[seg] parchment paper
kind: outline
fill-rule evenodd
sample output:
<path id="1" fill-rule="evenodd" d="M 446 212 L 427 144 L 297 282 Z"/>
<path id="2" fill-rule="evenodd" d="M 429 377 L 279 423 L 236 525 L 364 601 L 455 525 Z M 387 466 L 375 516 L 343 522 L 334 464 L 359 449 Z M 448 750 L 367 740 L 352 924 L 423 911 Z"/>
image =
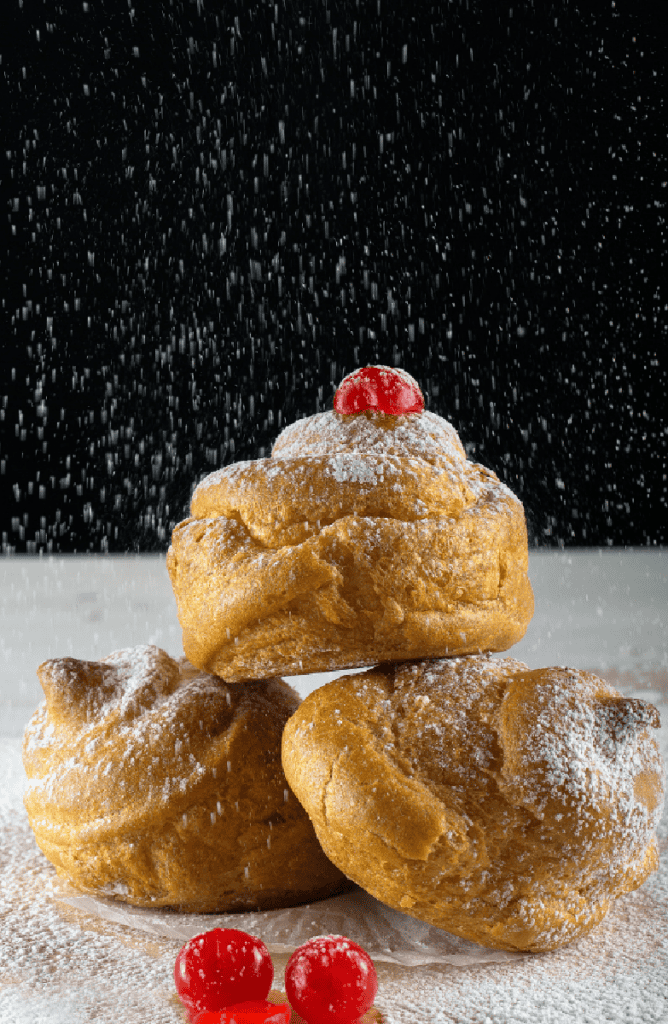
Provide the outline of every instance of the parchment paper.
<path id="1" fill-rule="evenodd" d="M 183 914 L 171 911 L 136 908 L 120 902 L 81 894 L 60 879 L 53 878 L 49 895 L 55 902 L 74 907 L 86 913 L 157 936 L 186 941 L 196 935 L 216 927 L 236 928 L 261 937 L 271 953 L 290 953 L 314 936 L 326 934 L 342 934 L 360 944 L 374 960 L 408 966 L 438 963 L 460 966 L 508 962 L 532 955 L 488 949 L 424 923 L 379 902 L 358 887 L 345 894 L 298 907 L 267 912 L 226 914 Z"/>

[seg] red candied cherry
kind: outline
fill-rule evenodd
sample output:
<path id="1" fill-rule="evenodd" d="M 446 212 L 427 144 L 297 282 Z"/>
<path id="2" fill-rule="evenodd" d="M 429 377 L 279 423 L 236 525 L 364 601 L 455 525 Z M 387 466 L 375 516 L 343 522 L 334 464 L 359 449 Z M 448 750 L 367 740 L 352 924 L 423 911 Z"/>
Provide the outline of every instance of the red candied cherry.
<path id="1" fill-rule="evenodd" d="M 348 415 L 371 411 L 395 416 L 422 412 L 424 408 L 424 399 L 417 382 L 404 370 L 383 366 L 367 366 L 354 371 L 343 379 L 334 396 L 334 410 L 340 414 Z"/>
<path id="2" fill-rule="evenodd" d="M 360 946 L 344 936 L 329 935 L 313 938 L 296 950 L 289 959 L 285 973 L 286 992 L 291 1006 L 310 1024 L 356 1024 L 372 1005 L 378 989 L 377 977 L 372 960 Z"/>
<path id="3" fill-rule="evenodd" d="M 271 1003 L 267 1000 L 252 1000 L 241 1002 L 217 1011 L 205 1011 L 193 1017 L 192 1024 L 289 1024 L 291 1016 L 291 1009 L 288 1003 L 278 1004 Z"/>
<path id="4" fill-rule="evenodd" d="M 261 940 L 240 930 L 215 928 L 192 939 L 181 948 L 176 959 L 174 975 L 177 992 L 191 1019 L 204 1010 L 215 1011 L 246 1000 L 266 1000 L 273 980 L 273 965 L 267 948 Z"/>

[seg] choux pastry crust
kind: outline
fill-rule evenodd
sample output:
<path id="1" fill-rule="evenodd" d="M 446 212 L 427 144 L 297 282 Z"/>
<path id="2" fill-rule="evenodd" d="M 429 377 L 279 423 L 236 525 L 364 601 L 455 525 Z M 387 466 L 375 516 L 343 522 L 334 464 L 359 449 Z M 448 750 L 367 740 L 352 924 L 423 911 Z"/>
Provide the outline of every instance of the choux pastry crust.
<path id="1" fill-rule="evenodd" d="M 144 907 L 168 907 L 191 912 L 265 910 L 294 905 L 340 892 L 351 885 L 323 854 L 307 816 L 287 785 L 279 758 L 283 724 L 298 707 L 300 696 L 282 679 L 267 679 L 242 688 L 231 687 L 150 645 L 115 652 L 97 663 L 68 658 L 47 661 L 37 670 L 46 698 L 28 724 L 22 753 L 29 781 L 24 802 L 39 847 L 61 876 L 84 892 Z"/>
<path id="2" fill-rule="evenodd" d="M 531 670 L 516 660 L 469 657 L 388 665 L 330 682 L 308 696 L 284 728 L 282 758 L 287 780 L 309 814 L 325 853 L 346 875 L 379 900 L 414 917 L 488 947 L 508 950 L 543 951 L 556 949 L 581 936 L 603 919 L 614 899 L 639 887 L 658 865 L 655 831 L 663 801 L 663 765 L 651 728 L 659 726 L 658 710 L 642 700 L 626 699 L 594 674 L 563 668 Z"/>
<path id="3" fill-rule="evenodd" d="M 349 416 L 327 412 L 296 422 L 279 435 L 270 458 L 233 464 L 204 478 L 192 495 L 191 516 L 174 529 L 166 563 L 176 598 L 186 655 L 192 663 L 233 683 L 278 673 L 297 674 L 421 657 L 504 650 L 522 638 L 533 613 L 533 594 L 527 577 L 528 559 L 526 527 L 522 504 L 491 471 L 468 461 L 455 429 L 432 412 L 394 417 L 372 412 Z"/>

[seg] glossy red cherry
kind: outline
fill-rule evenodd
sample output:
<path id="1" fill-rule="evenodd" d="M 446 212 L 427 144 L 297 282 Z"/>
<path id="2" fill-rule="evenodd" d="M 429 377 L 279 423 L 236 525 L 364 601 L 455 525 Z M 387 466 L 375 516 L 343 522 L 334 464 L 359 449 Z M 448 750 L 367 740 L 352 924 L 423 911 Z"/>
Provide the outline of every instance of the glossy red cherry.
<path id="1" fill-rule="evenodd" d="M 192 1020 L 192 1024 L 289 1024 L 291 1016 L 291 1009 L 289 1003 L 277 1004 L 272 1003 L 267 1000 L 252 1000 L 242 1002 L 218 1011 L 205 1011 L 195 1016 Z"/>
<path id="2" fill-rule="evenodd" d="M 203 1011 L 216 1011 L 247 1000 L 266 1000 L 273 980 L 273 966 L 269 952 L 261 940 L 242 931 L 217 928 L 192 938 L 179 952 L 176 959 L 174 975 L 177 992 L 191 1019 Z"/>
<path id="3" fill-rule="evenodd" d="M 377 977 L 372 960 L 360 946 L 343 936 L 329 935 L 314 938 L 297 949 L 289 959 L 285 973 L 286 992 L 291 1005 L 309 1024 L 354 1024 L 372 1005 L 378 989 Z"/>
<path id="4" fill-rule="evenodd" d="M 405 370 L 384 366 L 367 366 L 354 371 L 343 379 L 334 396 L 334 410 L 340 414 L 348 415 L 371 411 L 383 413 L 387 415 L 403 415 L 422 412 L 424 408 L 424 399 L 417 383 Z"/>

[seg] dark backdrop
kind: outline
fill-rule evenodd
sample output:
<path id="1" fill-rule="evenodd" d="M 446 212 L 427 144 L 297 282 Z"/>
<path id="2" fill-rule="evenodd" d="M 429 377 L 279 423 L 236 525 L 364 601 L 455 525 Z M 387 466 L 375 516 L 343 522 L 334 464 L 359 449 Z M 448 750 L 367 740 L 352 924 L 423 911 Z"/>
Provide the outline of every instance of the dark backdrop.
<path id="1" fill-rule="evenodd" d="M 662 18 L 615 3 L 596 16 L 571 4 L 417 0 L 145 0 L 141 2 L 11 0 L 8 28 L 0 34 L 0 187 L 3 209 L 0 399 L 0 531 L 5 552 L 164 550 L 199 477 L 232 460 L 266 454 L 281 424 L 328 407 L 341 376 L 369 361 L 402 365 L 420 380 L 430 408 L 454 422 L 473 457 L 494 469 L 524 501 L 533 545 L 665 544 L 668 434 L 666 424 L 666 203 L 668 199 L 666 40 Z"/>

